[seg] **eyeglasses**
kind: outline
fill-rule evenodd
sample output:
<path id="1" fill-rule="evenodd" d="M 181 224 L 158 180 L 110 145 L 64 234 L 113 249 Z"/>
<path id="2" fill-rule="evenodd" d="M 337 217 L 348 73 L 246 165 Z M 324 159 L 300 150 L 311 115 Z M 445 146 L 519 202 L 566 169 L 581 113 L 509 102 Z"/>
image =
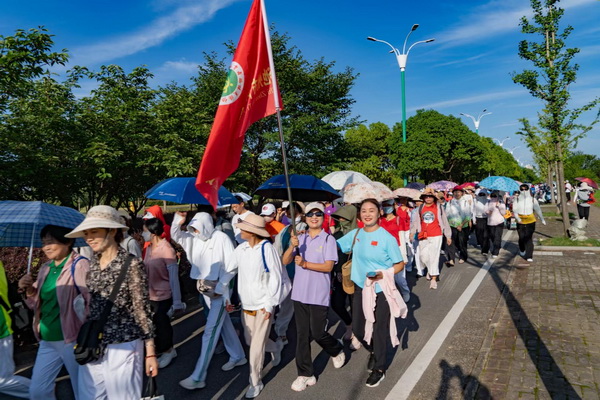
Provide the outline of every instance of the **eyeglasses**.
<path id="1" fill-rule="evenodd" d="M 308 216 L 309 218 L 314 216 L 319 217 L 323 217 L 324 215 L 324 213 L 320 211 L 316 212 L 309 212 L 305 214 L 307 218 Z"/>

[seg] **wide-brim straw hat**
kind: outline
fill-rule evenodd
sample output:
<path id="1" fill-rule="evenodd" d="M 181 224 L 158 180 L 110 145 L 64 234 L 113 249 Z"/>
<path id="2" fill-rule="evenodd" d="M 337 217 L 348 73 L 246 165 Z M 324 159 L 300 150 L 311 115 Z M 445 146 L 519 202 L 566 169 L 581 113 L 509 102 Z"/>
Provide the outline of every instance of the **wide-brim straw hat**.
<path id="1" fill-rule="evenodd" d="M 104 205 L 96 206 L 89 209 L 83 222 L 65 236 L 67 238 L 76 238 L 84 236 L 83 231 L 93 229 L 103 228 L 106 229 L 117 229 L 128 230 L 129 228 L 121 222 L 121 216 L 117 210 L 110 206 Z"/>
<path id="2" fill-rule="evenodd" d="M 248 214 L 244 219 L 239 222 L 235 224 L 235 227 L 241 230 L 252 233 L 262 237 L 270 237 L 270 235 L 266 229 L 265 230 L 266 223 L 263 217 L 255 214 Z"/>

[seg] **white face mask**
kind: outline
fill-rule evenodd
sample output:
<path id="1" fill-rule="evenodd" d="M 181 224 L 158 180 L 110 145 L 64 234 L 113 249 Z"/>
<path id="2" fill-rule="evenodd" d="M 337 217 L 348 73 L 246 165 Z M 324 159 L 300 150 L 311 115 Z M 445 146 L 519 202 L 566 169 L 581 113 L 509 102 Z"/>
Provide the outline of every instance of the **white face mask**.
<path id="1" fill-rule="evenodd" d="M 145 242 L 147 242 L 151 241 L 151 238 L 152 234 L 148 231 L 143 231 L 142 234 L 142 236 Z"/>
<path id="2" fill-rule="evenodd" d="M 295 221 L 296 224 L 301 222 L 301 216 L 296 216 Z"/>
<path id="3" fill-rule="evenodd" d="M 273 217 L 269 216 L 265 216 L 264 219 L 266 223 L 269 223 L 273 221 L 274 219 Z"/>

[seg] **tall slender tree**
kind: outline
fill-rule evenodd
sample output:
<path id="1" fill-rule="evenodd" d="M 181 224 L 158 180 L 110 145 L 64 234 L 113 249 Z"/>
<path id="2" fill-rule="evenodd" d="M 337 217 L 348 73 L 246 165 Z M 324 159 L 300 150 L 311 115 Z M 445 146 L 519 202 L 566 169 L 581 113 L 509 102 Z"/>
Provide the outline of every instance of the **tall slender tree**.
<path id="1" fill-rule="evenodd" d="M 569 108 L 570 86 L 575 82 L 579 66 L 572 61 L 574 57 L 580 50 L 576 48 L 567 48 L 565 42 L 573 29 L 570 25 L 561 30 L 560 21 L 565 11 L 558 6 L 559 0 L 530 0 L 533 13 L 532 21 L 522 16 L 520 24 L 522 33 L 536 36 L 530 41 L 524 40 L 520 41 L 518 54 L 523 59 L 531 62 L 534 68 L 513 74 L 513 81 L 525 87 L 531 95 L 543 101 L 543 109 L 538 115 L 538 129 L 523 119 L 523 131 L 528 135 L 538 135 L 542 141 L 549 141 L 554 149 L 552 156 L 556 169 L 558 199 L 562 215 L 565 235 L 569 226 L 568 212 L 566 206 L 566 195 L 564 189 L 564 172 L 563 162 L 566 155 L 579 138 L 583 137 L 598 120 L 598 114 L 591 124 L 583 124 L 577 122 L 581 114 L 592 109 L 598 105 L 600 97 L 582 107 L 573 109 Z"/>

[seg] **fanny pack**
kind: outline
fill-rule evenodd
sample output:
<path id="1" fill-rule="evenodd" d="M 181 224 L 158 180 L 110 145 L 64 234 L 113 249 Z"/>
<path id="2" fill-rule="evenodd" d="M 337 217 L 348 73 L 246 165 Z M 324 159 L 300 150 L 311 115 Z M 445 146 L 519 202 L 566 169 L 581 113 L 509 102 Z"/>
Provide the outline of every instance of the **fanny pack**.
<path id="1" fill-rule="evenodd" d="M 215 296 L 215 290 L 218 283 L 218 280 L 211 280 L 199 279 L 197 282 L 197 290 L 204 295 L 205 295 L 211 298 Z"/>

